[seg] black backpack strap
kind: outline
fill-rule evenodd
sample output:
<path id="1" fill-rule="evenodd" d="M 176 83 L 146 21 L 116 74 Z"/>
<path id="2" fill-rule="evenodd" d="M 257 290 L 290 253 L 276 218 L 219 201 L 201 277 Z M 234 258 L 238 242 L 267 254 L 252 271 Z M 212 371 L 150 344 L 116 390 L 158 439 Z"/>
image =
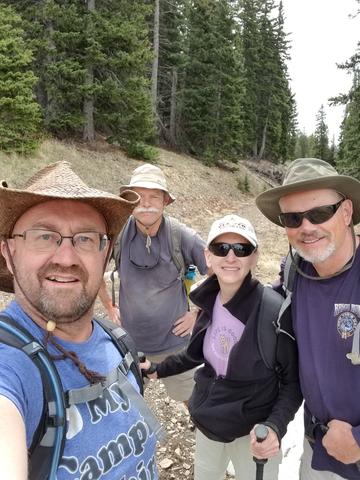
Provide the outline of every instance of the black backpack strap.
<path id="1" fill-rule="evenodd" d="M 297 263 L 299 262 L 300 258 L 299 254 L 293 249 L 292 252 L 292 257 L 289 252 L 286 257 L 283 274 L 283 287 L 285 291 L 286 295 L 291 294 L 293 291 L 295 280 L 296 272 L 296 268 L 294 264 L 293 260 Z M 292 258 L 293 255 L 293 259 Z"/>
<path id="2" fill-rule="evenodd" d="M 117 238 L 113 248 L 112 257 L 114 260 L 114 268 L 111 272 L 110 277 L 112 284 L 112 305 L 115 306 L 116 304 L 115 283 L 115 279 L 114 275 L 118 270 L 120 266 L 122 246 L 122 242 L 124 234 L 127 230 L 130 224 L 132 216 L 130 216 L 122 228 Z"/>
<path id="3" fill-rule="evenodd" d="M 298 263 L 300 259 L 300 255 L 293 248 L 291 256 L 289 252 L 286 257 L 283 269 L 283 289 L 285 296 L 284 301 L 279 311 L 278 316 L 275 323 L 276 325 L 276 333 L 283 333 L 289 336 L 292 340 L 296 341 L 294 335 L 291 322 L 288 318 L 291 318 L 290 314 L 290 310 L 292 298 L 293 291 L 297 272 L 294 262 Z"/>
<path id="4" fill-rule="evenodd" d="M 168 227 L 172 259 L 179 273 L 179 278 L 183 281 L 185 277 L 186 267 L 181 247 L 181 223 L 176 219 L 174 217 L 166 216 L 164 221 L 167 223 Z"/>
<path id="5" fill-rule="evenodd" d="M 143 394 L 143 381 L 140 368 L 138 354 L 134 342 L 128 333 L 120 326 L 107 319 L 96 319 L 95 321 L 105 330 L 112 339 L 121 354 L 123 358 L 123 373 L 126 374 L 130 370 L 134 375 L 140 390 L 140 393 Z"/>
<path id="6" fill-rule="evenodd" d="M 274 370 L 276 366 L 277 332 L 275 328 L 276 321 L 284 298 L 270 287 L 260 285 L 263 289 L 262 294 L 261 301 L 257 324 L 257 335 L 258 347 L 262 358 L 267 368 Z"/>
<path id="7" fill-rule="evenodd" d="M 57 371 L 50 357 L 42 345 L 30 334 L 11 318 L 1 314 L 0 319 L 0 342 L 21 350 L 32 360 L 39 370 L 43 384 L 44 400 L 44 411 L 38 427 L 31 447 L 29 451 L 30 455 L 29 460 L 29 480 L 44 480 L 56 478 L 56 472 L 61 459 L 65 441 L 66 425 L 65 403 L 61 381 Z"/>

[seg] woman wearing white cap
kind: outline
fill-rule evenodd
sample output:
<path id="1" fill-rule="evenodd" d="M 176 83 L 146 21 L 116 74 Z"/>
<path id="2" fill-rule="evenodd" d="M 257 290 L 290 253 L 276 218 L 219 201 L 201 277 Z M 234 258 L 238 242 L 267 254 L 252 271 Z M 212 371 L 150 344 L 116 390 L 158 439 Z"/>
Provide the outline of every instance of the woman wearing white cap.
<path id="1" fill-rule="evenodd" d="M 144 365 L 146 374 L 151 378 L 161 378 L 182 372 L 201 364 L 195 375 L 196 384 L 189 402 L 189 412 L 196 427 L 195 480 L 223 480 L 229 460 L 233 463 L 237 480 L 248 480 L 255 477 L 256 468 L 253 457 L 270 459 L 264 470 L 264 480 L 276 480 L 281 459 L 280 444 L 288 423 L 293 417 L 301 403 L 301 394 L 298 381 L 296 345 L 288 335 L 279 335 L 273 345 L 276 350 L 276 368 L 270 368 L 265 364 L 258 345 L 258 326 L 264 286 L 251 275 L 258 258 L 258 244 L 255 230 L 249 221 L 236 215 L 228 215 L 214 222 L 210 230 L 205 251 L 207 265 L 215 273 L 191 293 L 191 300 L 200 310 L 188 348 L 180 354 L 168 357 L 158 365 L 148 363 Z M 268 436 L 263 443 L 257 443 L 253 427 L 260 422 L 268 427 Z M 276 292 L 270 292 L 276 298 L 280 305 Z"/>

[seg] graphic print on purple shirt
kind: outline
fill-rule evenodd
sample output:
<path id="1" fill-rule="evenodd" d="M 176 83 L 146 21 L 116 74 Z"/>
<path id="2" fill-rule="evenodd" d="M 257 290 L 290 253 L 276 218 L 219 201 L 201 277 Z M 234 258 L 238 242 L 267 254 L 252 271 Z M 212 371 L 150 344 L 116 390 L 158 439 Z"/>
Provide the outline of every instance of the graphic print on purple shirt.
<path id="1" fill-rule="evenodd" d="M 207 329 L 204 340 L 203 349 L 204 357 L 214 369 L 217 375 L 225 375 L 227 371 L 228 360 L 230 352 L 235 343 L 239 341 L 245 328 L 244 324 L 230 313 L 222 304 L 220 300 L 220 295 L 218 293 L 214 306 L 211 325 Z"/>

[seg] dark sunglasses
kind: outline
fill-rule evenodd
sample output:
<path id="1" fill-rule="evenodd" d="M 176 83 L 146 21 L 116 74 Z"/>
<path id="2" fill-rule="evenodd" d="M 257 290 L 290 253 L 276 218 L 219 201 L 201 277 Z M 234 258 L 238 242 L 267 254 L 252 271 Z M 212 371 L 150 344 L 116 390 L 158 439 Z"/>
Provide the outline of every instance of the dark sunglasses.
<path id="1" fill-rule="evenodd" d="M 208 248 L 210 252 L 219 257 L 226 257 L 231 249 L 233 251 L 236 257 L 246 257 L 252 254 L 256 249 L 252 244 L 248 243 L 227 243 L 223 242 L 221 243 L 211 243 Z"/>
<path id="2" fill-rule="evenodd" d="M 313 224 L 321 224 L 327 221 L 332 218 L 339 208 L 342 203 L 345 199 L 345 197 L 335 204 L 316 207 L 312 209 L 302 212 L 292 212 L 282 213 L 279 215 L 279 219 L 282 225 L 283 226 L 289 228 L 297 228 L 301 225 L 304 218 L 308 220 Z"/>

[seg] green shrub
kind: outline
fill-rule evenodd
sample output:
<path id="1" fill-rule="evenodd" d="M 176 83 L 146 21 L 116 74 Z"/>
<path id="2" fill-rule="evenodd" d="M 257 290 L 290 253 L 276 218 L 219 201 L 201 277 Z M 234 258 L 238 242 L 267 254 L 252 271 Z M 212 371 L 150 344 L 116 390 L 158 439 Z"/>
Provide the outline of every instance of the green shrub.
<path id="1" fill-rule="evenodd" d="M 155 161 L 158 157 L 158 153 L 157 149 L 150 145 L 148 145 L 142 142 L 135 142 L 129 144 L 126 149 L 127 154 L 132 158 L 141 159 L 151 163 Z"/>
<path id="2" fill-rule="evenodd" d="M 242 178 L 239 178 L 237 184 L 237 188 L 243 193 L 249 193 L 250 191 L 250 185 L 249 180 L 247 174 L 244 174 L 246 175 Z"/>

